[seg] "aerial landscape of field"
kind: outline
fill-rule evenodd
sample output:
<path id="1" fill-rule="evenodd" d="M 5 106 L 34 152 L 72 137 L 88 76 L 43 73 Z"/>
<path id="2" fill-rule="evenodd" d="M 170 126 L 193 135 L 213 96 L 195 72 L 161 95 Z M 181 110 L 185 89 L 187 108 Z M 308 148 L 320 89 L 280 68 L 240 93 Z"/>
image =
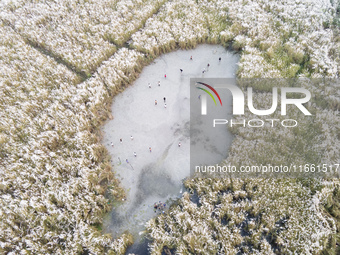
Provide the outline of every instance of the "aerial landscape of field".
<path id="1" fill-rule="evenodd" d="M 0 254 L 276 254 L 340 254 L 340 81 L 340 3 L 336 0 L 282 0 L 183 0 L 2 0 L 0 6 Z M 248 100 L 241 114 L 236 114 L 235 94 L 223 95 L 220 87 L 208 85 L 220 81 L 235 81 L 235 86 Z M 194 160 L 222 169 L 242 169 L 247 171 L 219 172 L 191 171 Z M 204 111 L 208 106 L 208 116 L 215 114 L 222 125 L 205 127 Z M 271 114 L 260 114 L 261 110 L 272 108 Z M 275 166 L 284 171 L 267 171 Z M 200 132 L 199 127 L 207 130 L 207 135 Z M 296 92 L 306 91 L 305 98 Z"/>

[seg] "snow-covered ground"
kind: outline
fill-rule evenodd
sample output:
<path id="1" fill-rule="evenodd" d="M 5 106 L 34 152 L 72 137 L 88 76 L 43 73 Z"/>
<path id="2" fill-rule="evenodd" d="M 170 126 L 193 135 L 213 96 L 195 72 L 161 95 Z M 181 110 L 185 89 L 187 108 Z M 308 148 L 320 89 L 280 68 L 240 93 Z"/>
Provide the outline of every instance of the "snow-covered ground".
<path id="1" fill-rule="evenodd" d="M 214 45 L 200 45 L 196 49 L 185 51 L 181 50 L 163 55 L 146 67 L 134 84 L 115 97 L 112 107 L 113 120 L 107 122 L 103 128 L 104 134 L 103 142 L 107 147 L 111 155 L 113 167 L 127 193 L 126 201 L 115 209 L 104 223 L 107 232 L 112 232 L 114 236 L 128 229 L 138 240 L 138 233 L 144 229 L 144 223 L 156 215 L 153 209 L 153 203 L 160 201 L 165 202 L 168 208 L 170 201 L 181 195 L 182 189 L 182 180 L 189 175 L 189 157 L 190 153 L 189 132 L 190 124 L 189 117 L 190 78 L 202 77 L 202 70 L 210 64 L 208 71 L 204 74 L 204 78 L 221 77 L 235 77 L 239 56 L 225 50 L 222 46 Z M 226 157 L 228 147 L 224 147 L 216 159 L 216 164 Z M 221 129 L 225 136 L 229 134 L 227 129 Z M 164 96 L 166 100 L 166 109 L 164 105 Z M 183 74 L 179 70 L 183 68 Z M 221 56 L 222 62 L 218 61 Z M 150 146 L 152 151 L 148 151 Z"/>

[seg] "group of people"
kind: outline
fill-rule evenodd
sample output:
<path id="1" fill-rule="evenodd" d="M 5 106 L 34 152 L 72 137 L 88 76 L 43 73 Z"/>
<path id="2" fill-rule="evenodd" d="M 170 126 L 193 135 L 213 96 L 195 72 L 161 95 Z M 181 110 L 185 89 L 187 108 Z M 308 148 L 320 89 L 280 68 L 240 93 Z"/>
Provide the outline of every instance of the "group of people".
<path id="1" fill-rule="evenodd" d="M 164 107 L 165 108 L 167 108 L 166 99 L 166 97 L 163 97 Z M 158 101 L 156 99 L 154 103 L 156 107 L 158 105 Z M 137 153 L 135 152 L 133 153 L 134 157 L 137 157 Z M 130 136 L 131 142 L 134 139 L 132 135 Z M 158 81 L 158 85 L 160 88 L 161 83 L 162 82 Z M 149 151 L 151 154 L 152 150 L 151 147 L 149 147 Z M 205 67 L 202 72 L 203 73 L 207 72 L 206 71 Z M 148 87 L 151 88 L 151 83 L 148 83 Z M 179 142 L 178 145 L 178 147 L 181 147 L 181 142 Z M 208 70 L 210 66 L 210 65 L 208 62 L 207 67 Z M 128 159 L 126 159 L 126 163 L 130 164 Z M 120 139 L 120 143 L 124 142 L 123 141 L 121 137 Z M 193 58 L 194 57 L 190 56 L 190 60 L 193 60 Z M 167 75 L 165 73 L 164 77 L 166 80 Z M 111 141 L 111 146 L 114 147 L 113 141 L 112 143 Z M 183 73 L 183 69 L 180 69 L 180 72 Z M 219 62 L 221 61 L 221 57 L 219 57 Z M 199 98 L 200 100 L 200 95 Z"/>
<path id="2" fill-rule="evenodd" d="M 151 153 L 152 152 L 152 148 L 150 146 L 149 148 L 149 152 Z M 134 157 L 137 157 L 137 153 L 135 152 L 133 153 Z M 129 160 L 127 159 L 126 158 L 126 163 L 129 164 L 130 164 Z M 179 142 L 178 145 L 178 147 L 181 147 L 181 142 Z M 120 162 L 120 158 L 118 156 L 118 158 Z M 112 146 L 113 148 L 113 144 L 111 141 Z M 121 162 L 120 163 L 121 165 Z"/>
<path id="3" fill-rule="evenodd" d="M 157 210 L 163 213 L 164 215 L 165 211 L 164 210 L 166 206 L 166 203 L 162 203 L 160 200 L 157 204 L 157 202 L 154 203 L 154 211 L 156 214 Z"/>
<path id="4" fill-rule="evenodd" d="M 150 154 L 152 152 L 152 148 L 150 147 L 149 146 L 149 150 Z M 135 152 L 133 153 L 134 157 L 137 157 L 137 153 Z M 131 141 L 135 140 L 134 139 L 133 136 L 130 136 Z M 126 163 L 129 164 L 130 164 L 129 160 L 127 159 L 126 158 Z M 120 138 L 120 142 L 122 145 L 123 141 L 122 138 Z M 181 142 L 179 142 L 178 145 L 178 147 L 181 147 Z M 121 161 L 119 157 L 118 156 L 119 162 L 119 166 L 121 163 Z M 113 141 L 112 143 L 111 141 L 111 146 L 114 147 Z"/>
<path id="5" fill-rule="evenodd" d="M 163 98 L 164 104 L 164 108 L 167 108 L 166 101 L 166 97 Z M 156 99 L 155 101 L 155 105 L 158 105 L 158 101 Z M 151 88 L 151 83 L 148 83 L 148 87 Z M 160 86 L 160 81 L 158 81 L 158 86 Z M 166 79 L 166 74 L 164 76 Z"/>
<path id="6" fill-rule="evenodd" d="M 121 138 L 120 137 L 119 141 L 122 145 L 123 142 L 123 139 Z M 134 139 L 134 138 L 131 134 L 130 139 L 132 142 Z M 121 163 L 120 157 L 118 157 L 119 163 L 118 165 L 122 164 Z M 137 157 L 137 153 L 135 152 L 133 153 L 134 157 Z M 130 164 L 129 160 L 127 159 L 125 160 L 127 164 Z M 113 141 L 112 143 L 111 141 L 111 146 L 114 147 Z M 151 146 L 150 149 L 151 151 Z"/>
<path id="7" fill-rule="evenodd" d="M 204 67 L 202 71 L 203 74 L 208 70 L 210 66 L 209 62 L 207 65 L 207 70 Z M 163 98 L 164 102 L 164 108 L 167 108 L 166 102 L 166 98 L 165 97 Z M 156 99 L 155 101 L 155 105 L 158 105 L 158 101 Z M 148 87 L 151 88 L 151 83 L 148 83 Z M 180 72 L 183 73 L 183 69 L 181 68 L 180 67 Z M 190 60 L 193 60 L 193 58 L 194 57 L 190 56 Z M 167 75 L 165 73 L 164 77 L 166 80 Z M 160 81 L 158 81 L 158 86 L 160 86 Z M 221 61 L 221 57 L 219 57 L 219 62 Z"/>
<path id="8" fill-rule="evenodd" d="M 148 83 L 148 87 L 151 88 L 151 83 Z M 160 88 L 160 81 L 158 81 L 158 85 Z"/>
<path id="9" fill-rule="evenodd" d="M 165 109 L 166 107 L 166 97 L 163 98 L 164 104 Z M 159 104 L 158 103 L 157 99 L 156 101 L 155 99 L 155 105 Z"/>

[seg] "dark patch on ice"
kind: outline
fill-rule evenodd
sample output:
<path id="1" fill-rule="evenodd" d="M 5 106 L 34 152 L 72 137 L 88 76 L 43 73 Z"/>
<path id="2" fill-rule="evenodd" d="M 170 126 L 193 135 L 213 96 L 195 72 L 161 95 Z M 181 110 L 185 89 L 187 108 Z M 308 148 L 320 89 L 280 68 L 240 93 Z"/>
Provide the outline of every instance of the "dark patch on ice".
<path id="1" fill-rule="evenodd" d="M 121 226 L 123 222 L 121 217 L 118 215 L 117 210 L 118 209 L 116 209 L 112 211 L 111 216 L 111 223 L 112 225 L 120 227 Z"/>
<path id="2" fill-rule="evenodd" d="M 132 246 L 128 247 L 125 254 L 129 254 L 131 253 L 137 255 L 146 255 L 150 254 L 148 244 L 149 246 L 150 241 L 148 239 L 144 238 L 139 242 L 134 243 Z"/>
<path id="3" fill-rule="evenodd" d="M 151 165 L 149 165 L 142 169 L 138 182 L 138 191 L 136 197 L 135 202 L 139 204 L 147 197 L 151 195 L 155 195 L 156 194 L 161 197 L 165 197 L 170 194 L 173 194 L 175 186 L 175 191 L 179 190 L 176 185 L 161 169 L 157 169 L 156 163 Z"/>

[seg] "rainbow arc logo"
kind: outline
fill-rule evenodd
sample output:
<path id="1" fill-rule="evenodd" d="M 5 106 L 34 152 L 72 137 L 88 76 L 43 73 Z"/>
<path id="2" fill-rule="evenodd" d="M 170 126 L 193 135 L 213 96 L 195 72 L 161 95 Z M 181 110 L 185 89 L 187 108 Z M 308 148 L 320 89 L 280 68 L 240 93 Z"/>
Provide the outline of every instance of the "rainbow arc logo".
<path id="1" fill-rule="evenodd" d="M 207 113 L 207 102 L 206 95 L 203 95 L 201 99 L 201 113 L 202 115 L 206 115 Z M 215 89 L 211 86 L 205 83 L 202 82 L 198 82 L 196 83 L 204 86 L 211 90 L 217 97 L 222 107 L 222 102 L 220 96 Z M 213 100 L 215 104 L 216 106 L 217 104 L 217 103 L 214 96 L 213 95 L 210 91 L 204 88 L 200 87 L 196 87 L 196 88 L 201 90 L 207 93 Z"/>

